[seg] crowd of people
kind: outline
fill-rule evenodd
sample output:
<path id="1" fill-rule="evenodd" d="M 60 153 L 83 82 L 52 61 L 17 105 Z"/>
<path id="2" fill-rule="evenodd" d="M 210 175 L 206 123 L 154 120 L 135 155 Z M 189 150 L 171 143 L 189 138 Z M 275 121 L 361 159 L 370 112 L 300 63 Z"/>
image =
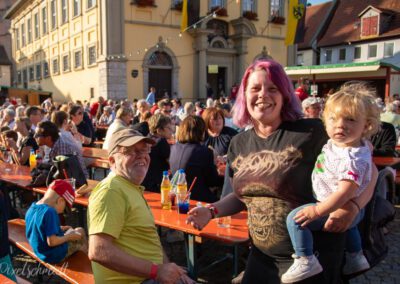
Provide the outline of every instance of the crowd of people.
<path id="1" fill-rule="evenodd" d="M 370 199 L 377 177 L 377 170 L 371 161 L 371 154 L 382 156 L 396 156 L 396 129 L 400 127 L 400 100 L 394 100 L 385 109 L 370 87 L 360 82 L 350 82 L 325 98 L 307 95 L 305 87 L 296 91 L 281 65 L 271 60 L 259 60 L 248 67 L 239 86 L 235 91 L 235 101 L 223 97 L 217 100 L 208 97 L 205 106 L 201 101 L 183 103 L 180 99 L 162 99 L 156 102 L 156 89 L 152 87 L 146 99 L 116 102 L 99 97 L 95 102 L 82 101 L 60 103 L 47 99 L 39 106 L 30 106 L 14 99 L 6 100 L 0 109 L 2 161 L 28 166 L 30 153 L 40 152 L 49 164 L 57 155 L 76 155 L 84 174 L 88 177 L 87 166 L 82 155 L 82 147 L 93 147 L 98 141 L 108 153 L 111 172 L 92 191 L 87 212 L 88 224 L 88 247 L 85 231 L 60 225 L 57 215 L 73 205 L 74 191 L 61 180 L 54 181 L 44 197 L 31 205 L 26 216 L 28 238 L 36 254 L 45 261 L 58 262 L 78 250 L 87 252 L 91 260 L 95 280 L 101 282 L 116 281 L 134 283 L 194 283 L 182 268 L 170 262 L 163 251 L 152 215 L 143 196 L 143 190 L 159 192 L 164 170 L 172 174 L 184 168 L 188 185 L 196 179 L 191 194 L 192 199 L 208 203 L 207 207 L 196 207 L 189 211 L 187 223 L 200 230 L 213 218 L 231 215 L 247 209 L 251 249 L 241 283 L 290 283 L 313 277 L 313 281 L 332 283 L 339 281 L 345 259 L 345 273 L 349 274 L 370 268 L 362 253 L 360 237 L 356 227 L 363 217 L 363 209 Z M 7 241 L 0 246 L 0 262 L 11 266 Z M 10 211 L 1 209 L 2 241 L 7 230 L 5 223 Z M 7 191 L 1 189 L 0 202 L 10 205 Z M 221 172 L 217 165 L 226 161 L 226 168 Z M 313 256 L 318 247 L 319 257 Z M 316 231 L 313 240 L 310 230 Z M 291 256 L 295 252 L 293 264 Z"/>

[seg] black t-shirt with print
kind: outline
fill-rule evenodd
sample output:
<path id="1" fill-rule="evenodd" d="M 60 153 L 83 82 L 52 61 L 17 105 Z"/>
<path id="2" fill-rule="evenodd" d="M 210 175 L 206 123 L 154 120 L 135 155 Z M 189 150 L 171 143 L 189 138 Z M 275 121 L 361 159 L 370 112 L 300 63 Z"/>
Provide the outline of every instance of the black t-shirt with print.
<path id="1" fill-rule="evenodd" d="M 248 218 L 249 232 L 252 238 L 254 245 L 267 255 L 274 257 L 288 257 L 293 250 L 286 226 L 286 217 L 291 210 L 303 204 L 315 201 L 312 193 L 311 174 L 317 157 L 328 138 L 320 120 L 306 119 L 293 122 L 283 122 L 278 129 L 266 138 L 261 138 L 251 129 L 237 135 L 232 139 L 228 153 L 228 159 L 231 166 L 230 173 L 233 178 L 233 187 L 234 191 L 248 207 Z"/>

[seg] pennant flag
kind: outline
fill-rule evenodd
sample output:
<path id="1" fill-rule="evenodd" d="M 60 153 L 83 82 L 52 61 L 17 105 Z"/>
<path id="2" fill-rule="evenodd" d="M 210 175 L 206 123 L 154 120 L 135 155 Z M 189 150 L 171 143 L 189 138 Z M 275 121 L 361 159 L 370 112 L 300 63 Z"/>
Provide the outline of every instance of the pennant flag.
<path id="1" fill-rule="evenodd" d="M 181 27 L 181 32 L 185 32 L 184 31 L 188 26 L 188 0 L 183 0 L 182 10 Z"/>
<path id="2" fill-rule="evenodd" d="M 292 45 L 299 42 L 302 42 L 304 35 L 305 15 L 306 11 L 306 7 L 307 1 L 305 0 L 289 0 L 288 20 L 287 31 L 285 42 L 286 45 Z"/>

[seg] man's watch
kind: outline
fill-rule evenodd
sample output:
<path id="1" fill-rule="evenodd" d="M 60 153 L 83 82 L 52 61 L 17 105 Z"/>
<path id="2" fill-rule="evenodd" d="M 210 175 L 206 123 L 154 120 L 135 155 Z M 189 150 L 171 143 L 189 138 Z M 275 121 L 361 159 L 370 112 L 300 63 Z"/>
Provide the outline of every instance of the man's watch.
<path id="1" fill-rule="evenodd" d="M 219 213 L 217 208 L 214 205 L 208 204 L 207 203 L 206 208 L 208 208 L 211 214 L 211 219 L 214 219 L 218 214 Z"/>

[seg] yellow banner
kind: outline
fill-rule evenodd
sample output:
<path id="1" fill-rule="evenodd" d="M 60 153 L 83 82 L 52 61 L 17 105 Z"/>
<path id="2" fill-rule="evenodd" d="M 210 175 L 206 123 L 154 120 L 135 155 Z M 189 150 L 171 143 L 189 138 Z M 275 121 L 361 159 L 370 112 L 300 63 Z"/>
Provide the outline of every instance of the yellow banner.
<path id="1" fill-rule="evenodd" d="M 288 19 L 287 30 L 285 42 L 286 45 L 293 45 L 295 42 L 296 38 L 296 34 L 298 27 L 299 20 L 301 20 L 305 13 L 305 6 L 302 2 L 304 1 L 298 0 L 289 0 Z"/>
<path id="2" fill-rule="evenodd" d="M 188 26 L 188 8 L 187 1 L 189 0 L 183 0 L 182 10 L 181 27 L 181 32 L 183 32 Z"/>

